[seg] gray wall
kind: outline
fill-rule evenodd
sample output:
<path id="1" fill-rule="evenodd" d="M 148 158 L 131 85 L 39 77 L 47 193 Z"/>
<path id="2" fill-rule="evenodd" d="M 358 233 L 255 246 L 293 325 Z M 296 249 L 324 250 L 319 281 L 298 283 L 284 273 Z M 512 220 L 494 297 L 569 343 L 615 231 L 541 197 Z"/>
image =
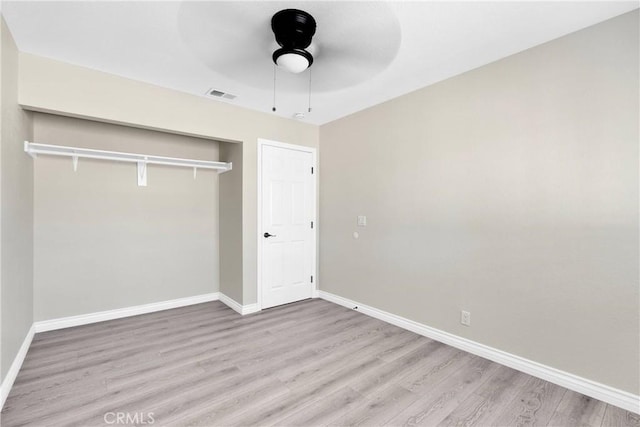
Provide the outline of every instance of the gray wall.
<path id="1" fill-rule="evenodd" d="M 95 312 L 215 292 L 219 290 L 218 220 L 218 172 L 199 170 L 194 181 L 193 169 L 148 165 L 148 187 L 137 187 L 136 165 L 107 161 L 80 159 L 77 172 L 73 171 L 71 159 L 39 156 L 35 162 L 35 207 L 34 309 L 36 321 Z M 34 138 L 36 142 L 139 153 L 210 160 L 219 160 L 219 142 L 39 113 L 34 113 Z"/>
<path id="2" fill-rule="evenodd" d="M 638 10 L 401 97 L 321 127 L 320 278 L 321 289 L 532 360 L 633 393 L 639 394 L 638 166 L 639 128 Z M 459 323 L 461 308 L 472 313 L 472 327 L 464 327 Z M 368 215 L 368 227 L 356 227 L 356 215 Z M 357 229 L 361 239 L 351 238 Z"/>
<path id="3" fill-rule="evenodd" d="M 33 322 L 33 171 L 31 159 L 23 152 L 23 141 L 31 138 L 31 115 L 20 108 L 18 104 L 18 51 L 4 20 L 0 18 L 2 44 L 1 59 L 1 125 L 0 140 L 1 222 L 0 238 L 1 256 L 0 275 L 1 293 L 1 377 L 4 378 L 27 334 Z"/>
<path id="4" fill-rule="evenodd" d="M 220 253 L 220 291 L 240 304 L 243 300 L 243 233 L 242 222 L 243 154 L 243 143 L 220 143 L 220 157 L 233 164 L 233 169 L 220 176 Z"/>

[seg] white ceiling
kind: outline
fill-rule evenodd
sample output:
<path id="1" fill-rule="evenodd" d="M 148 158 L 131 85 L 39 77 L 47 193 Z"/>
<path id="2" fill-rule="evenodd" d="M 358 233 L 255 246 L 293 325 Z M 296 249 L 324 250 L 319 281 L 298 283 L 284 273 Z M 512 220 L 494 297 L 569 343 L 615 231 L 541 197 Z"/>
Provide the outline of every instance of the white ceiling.
<path id="1" fill-rule="evenodd" d="M 237 95 L 235 100 L 212 99 L 211 102 L 225 102 L 290 118 L 297 112 L 306 112 L 305 122 L 322 124 L 540 44 L 637 8 L 638 1 L 532 2 L 357 2 L 282 1 L 274 2 L 72 1 L 2 1 L 2 12 L 20 50 L 201 96 L 211 88 Z M 282 8 L 298 8 L 310 12 L 319 24 L 312 47 L 315 59 L 312 69 L 311 113 L 307 113 L 309 74 L 293 75 L 281 71 L 277 73 L 276 113 L 271 112 L 273 93 L 273 65 L 270 57 L 276 46 L 270 27 L 271 15 Z"/>

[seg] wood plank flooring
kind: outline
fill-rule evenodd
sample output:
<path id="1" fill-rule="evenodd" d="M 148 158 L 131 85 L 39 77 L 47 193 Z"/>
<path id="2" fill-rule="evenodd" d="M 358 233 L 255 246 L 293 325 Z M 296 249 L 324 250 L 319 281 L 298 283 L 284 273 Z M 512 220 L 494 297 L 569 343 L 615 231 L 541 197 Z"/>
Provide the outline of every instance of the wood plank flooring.
<path id="1" fill-rule="evenodd" d="M 396 327 L 322 300 L 307 300 L 242 317 L 218 301 L 36 335 L 3 410 L 1 426 L 65 426 L 146 425 L 207 426 L 381 426 L 640 426 L 639 416 Z"/>

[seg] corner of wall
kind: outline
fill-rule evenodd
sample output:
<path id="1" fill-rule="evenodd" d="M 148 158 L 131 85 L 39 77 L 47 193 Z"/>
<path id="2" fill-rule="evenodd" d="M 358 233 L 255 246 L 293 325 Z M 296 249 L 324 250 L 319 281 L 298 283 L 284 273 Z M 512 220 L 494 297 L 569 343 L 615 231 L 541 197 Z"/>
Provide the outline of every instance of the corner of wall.
<path id="1" fill-rule="evenodd" d="M 31 137 L 33 130 L 32 114 L 22 110 L 18 104 L 18 50 L 6 22 L 1 19 L 1 88 L 0 92 L 2 113 L 0 123 L 0 235 L 1 289 L 0 296 L 2 322 L 1 341 L 1 363 L 0 372 L 3 380 L 20 350 L 33 322 L 33 167 L 31 159 L 22 151 L 23 141 Z"/>
<path id="2" fill-rule="evenodd" d="M 243 183 L 243 143 L 229 143 L 221 142 L 220 147 L 220 161 L 232 162 L 233 166 L 232 170 L 220 175 L 219 182 L 220 199 L 225 201 L 219 205 L 220 237 L 220 292 L 238 302 L 243 303 L 243 201 L 242 193 Z"/>

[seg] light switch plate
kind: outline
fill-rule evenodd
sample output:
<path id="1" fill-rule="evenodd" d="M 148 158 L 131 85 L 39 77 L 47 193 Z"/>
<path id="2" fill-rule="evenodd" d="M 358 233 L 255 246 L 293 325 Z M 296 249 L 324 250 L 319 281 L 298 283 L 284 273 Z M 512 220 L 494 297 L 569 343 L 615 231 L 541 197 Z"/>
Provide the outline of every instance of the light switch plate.
<path id="1" fill-rule="evenodd" d="M 365 216 L 358 216 L 357 219 L 357 225 L 363 227 L 367 225 L 367 217 Z"/>

